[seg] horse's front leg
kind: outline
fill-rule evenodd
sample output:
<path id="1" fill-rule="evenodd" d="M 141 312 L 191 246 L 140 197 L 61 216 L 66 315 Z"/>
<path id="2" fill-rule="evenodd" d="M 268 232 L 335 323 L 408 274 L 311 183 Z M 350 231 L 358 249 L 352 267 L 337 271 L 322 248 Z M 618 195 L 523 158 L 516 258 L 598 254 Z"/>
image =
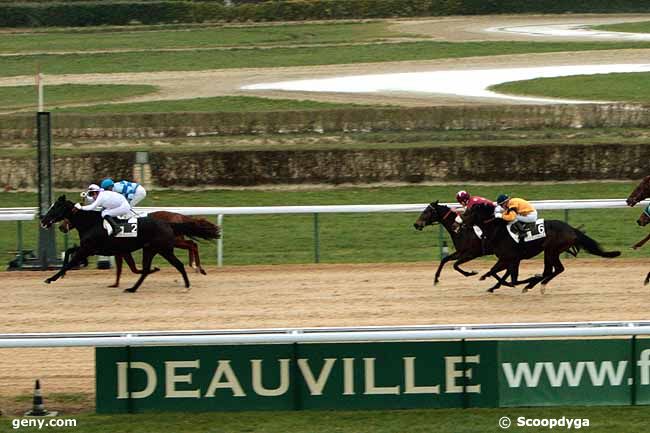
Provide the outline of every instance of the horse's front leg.
<path id="1" fill-rule="evenodd" d="M 448 261 L 457 259 L 458 255 L 458 251 L 456 251 L 450 255 L 443 257 L 438 266 L 434 277 L 434 283 L 433 281 L 434 287 L 437 283 L 438 285 L 440 274 L 444 266 Z"/>
<path id="2" fill-rule="evenodd" d="M 73 268 L 81 263 L 85 259 L 89 256 L 91 251 L 80 247 L 74 254 L 67 264 L 63 264 L 60 270 L 51 277 L 47 278 L 44 282 L 48 284 L 55 281 L 64 276 L 69 269 Z"/>
<path id="3" fill-rule="evenodd" d="M 454 263 L 453 268 L 462 274 L 463 276 L 468 277 L 476 275 L 478 273 L 475 271 L 466 271 L 460 268 L 460 265 L 468 262 L 478 257 L 476 254 L 470 254 L 468 255 L 464 255 L 461 257 Z"/>
<path id="4" fill-rule="evenodd" d="M 500 258 L 497 262 L 483 277 L 492 276 L 498 280 L 498 284 L 488 289 L 489 292 L 492 292 L 502 284 L 509 284 L 502 279 L 496 274 L 502 270 L 509 269 L 505 276 L 506 278 L 510 271 L 510 264 L 506 261 Z"/>

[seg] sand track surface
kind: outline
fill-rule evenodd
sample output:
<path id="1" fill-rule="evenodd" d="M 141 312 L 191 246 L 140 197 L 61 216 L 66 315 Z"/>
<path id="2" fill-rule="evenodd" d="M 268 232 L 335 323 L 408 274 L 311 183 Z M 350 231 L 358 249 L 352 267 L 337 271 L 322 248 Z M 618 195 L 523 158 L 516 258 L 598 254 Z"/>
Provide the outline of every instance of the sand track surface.
<path id="1" fill-rule="evenodd" d="M 70 272 L 64 279 L 49 285 L 42 283 L 48 272 L 3 273 L 3 295 L 0 300 L 3 319 L 0 323 L 0 333 L 99 331 L 178 330 L 201 329 L 432 324 L 556 321 L 627 320 L 650 319 L 646 302 L 650 289 L 642 284 L 650 263 L 643 260 L 565 259 L 566 272 L 549 285 L 545 295 L 536 290 L 523 295 L 519 289 L 503 289 L 494 294 L 484 292 L 491 282 L 479 282 L 477 277 L 463 278 L 449 267 L 443 272 L 441 284 L 433 288 L 432 280 L 435 263 L 391 264 L 259 266 L 210 268 L 207 276 L 191 275 L 192 289 L 185 292 L 178 274 L 167 269 L 149 277 L 136 295 L 105 287 L 112 282 L 112 272 L 88 270 Z M 0 395 L 29 394 L 35 378 L 42 378 L 49 392 L 94 392 L 94 357 L 92 349 L 82 348 L 61 349 L 2 349 L 0 359 Z M 541 272 L 542 261 L 534 260 L 522 265 L 522 276 Z M 464 266 L 468 269 L 486 271 L 493 261 L 479 260 Z M 123 287 L 135 281 L 135 275 L 125 275 Z"/>

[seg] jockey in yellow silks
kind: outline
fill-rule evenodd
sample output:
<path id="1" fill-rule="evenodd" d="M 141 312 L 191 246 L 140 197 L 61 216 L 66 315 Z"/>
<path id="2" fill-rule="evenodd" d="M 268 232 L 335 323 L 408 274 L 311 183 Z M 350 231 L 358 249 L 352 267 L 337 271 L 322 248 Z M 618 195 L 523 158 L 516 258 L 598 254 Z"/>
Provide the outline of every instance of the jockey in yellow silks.
<path id="1" fill-rule="evenodd" d="M 525 228 L 524 223 L 531 223 L 537 221 L 537 210 L 527 201 L 520 198 L 511 198 L 505 194 L 500 194 L 496 201 L 498 206 L 495 210 L 495 218 L 500 218 L 509 223 L 514 221 L 513 226 L 519 234 L 520 241 L 525 235 Z"/>

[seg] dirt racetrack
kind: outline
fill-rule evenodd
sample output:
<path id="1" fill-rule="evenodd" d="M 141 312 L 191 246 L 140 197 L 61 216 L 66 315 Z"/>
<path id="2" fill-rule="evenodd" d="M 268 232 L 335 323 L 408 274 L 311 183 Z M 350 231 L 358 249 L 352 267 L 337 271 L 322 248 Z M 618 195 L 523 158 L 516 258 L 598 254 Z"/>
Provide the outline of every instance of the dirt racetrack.
<path id="1" fill-rule="evenodd" d="M 106 288 L 114 276 L 108 271 L 77 271 L 50 285 L 43 284 L 47 272 L 2 273 L 3 293 L 0 304 L 3 314 L 0 333 L 83 331 L 122 331 L 238 328 L 483 323 L 546 321 L 631 320 L 650 319 L 646 302 L 650 292 L 641 282 L 650 268 L 650 263 L 642 260 L 566 259 L 566 272 L 550 285 L 544 296 L 537 290 L 527 294 L 507 288 L 492 294 L 485 293 L 488 283 L 460 276 L 449 267 L 443 272 L 440 286 L 432 287 L 433 265 L 428 263 L 401 264 L 257 266 L 216 268 L 208 269 L 209 276 L 190 275 L 193 285 L 190 291 L 183 290 L 178 273 L 165 270 L 149 278 L 137 294 L 123 294 L 120 289 Z M 42 378 L 49 393 L 93 393 L 94 369 L 93 349 L 75 348 L 71 349 L 2 349 L 0 359 L 0 408 L 5 396 L 29 394 L 35 378 Z M 542 261 L 532 261 L 522 266 L 522 276 L 542 271 Z M 493 261 L 478 261 L 466 265 L 467 269 L 486 271 Z M 127 275 L 122 286 L 135 280 L 134 275 Z"/>

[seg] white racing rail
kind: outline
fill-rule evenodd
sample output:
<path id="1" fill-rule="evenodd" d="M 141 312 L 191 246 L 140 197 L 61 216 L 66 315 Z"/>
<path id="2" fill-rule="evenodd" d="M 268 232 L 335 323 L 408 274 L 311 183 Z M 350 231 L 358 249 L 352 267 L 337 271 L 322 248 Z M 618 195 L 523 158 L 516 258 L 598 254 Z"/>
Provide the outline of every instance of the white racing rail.
<path id="1" fill-rule="evenodd" d="M 186 215 L 202 216 L 217 215 L 217 224 L 223 225 L 223 216 L 230 215 L 314 214 L 314 254 L 316 263 L 320 262 L 320 248 L 318 214 L 325 213 L 414 213 L 420 212 L 426 208 L 428 204 L 415 204 L 354 205 L 329 205 L 295 206 L 234 207 L 138 207 L 133 210 L 143 216 L 149 213 L 157 211 L 166 211 L 180 213 Z M 582 199 L 580 200 L 543 200 L 530 202 L 539 210 L 557 210 L 602 209 L 623 208 L 627 207 L 625 199 Z M 22 221 L 35 219 L 37 212 L 37 208 L 0 208 L 0 221 L 19 221 L 19 239 L 22 235 L 20 225 Z M 223 236 L 217 242 L 217 266 L 223 266 Z M 650 199 L 639 203 L 640 209 L 650 203 Z M 456 203 L 440 203 L 454 208 L 460 206 Z M 441 244 L 440 249 L 441 256 L 443 252 Z M 19 246 L 18 250 L 22 250 L 22 246 Z"/>
<path id="2" fill-rule="evenodd" d="M 508 324 L 462 325 L 400 326 L 317 328 L 301 328 L 171 331 L 151 331 L 96 333 L 0 334 L 0 348 L 57 347 L 124 347 L 128 346 L 226 344 L 274 344 L 403 341 L 482 339 L 519 338 L 631 336 L 650 336 L 650 321 L 602 321 L 597 322 L 519 323 Z"/>
<path id="3" fill-rule="evenodd" d="M 166 211 L 175 212 L 187 215 L 249 215 L 272 214 L 302 214 L 331 213 L 363 213 L 386 212 L 421 212 L 428 204 L 396 204 L 374 205 L 324 205 L 302 206 L 275 206 L 253 207 L 138 207 L 134 210 L 140 214 L 146 214 L 157 211 Z M 625 199 L 583 199 L 579 200 L 550 200 L 530 201 L 539 210 L 566 210 L 623 208 L 627 207 Z M 0 220 L 12 221 L 35 218 L 37 212 L 37 208 L 0 208 Z M 650 200 L 645 200 L 637 205 L 640 209 L 644 206 L 650 204 Z M 452 207 L 458 207 L 458 203 L 439 203 Z"/>

